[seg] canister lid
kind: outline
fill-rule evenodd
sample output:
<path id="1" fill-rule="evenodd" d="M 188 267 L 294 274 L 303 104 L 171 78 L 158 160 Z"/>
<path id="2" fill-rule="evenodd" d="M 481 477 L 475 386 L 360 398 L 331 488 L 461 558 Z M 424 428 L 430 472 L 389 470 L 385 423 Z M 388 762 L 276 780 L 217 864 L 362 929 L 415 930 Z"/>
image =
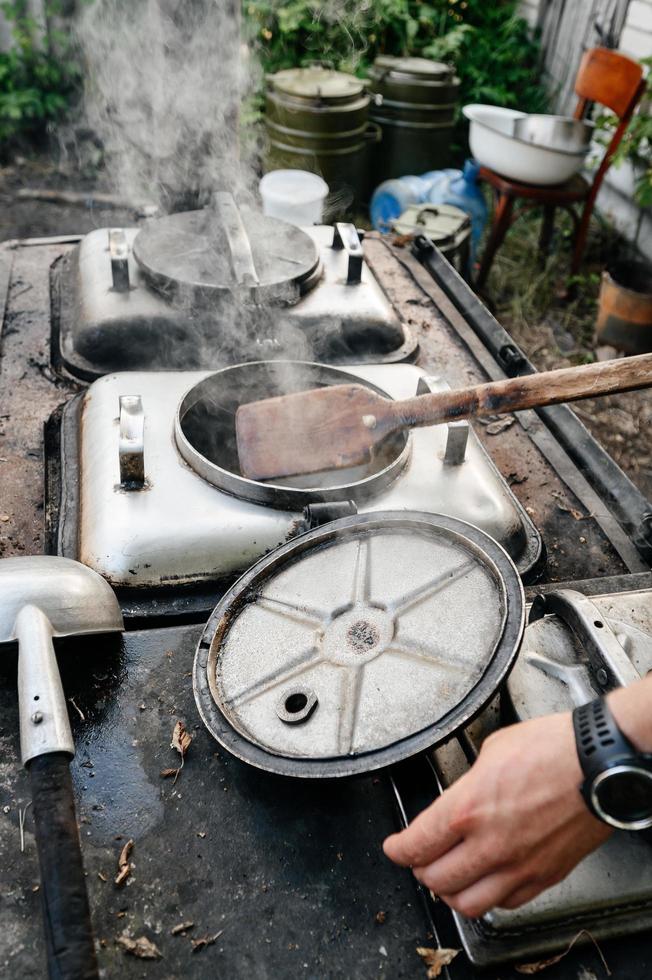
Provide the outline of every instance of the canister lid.
<path id="1" fill-rule="evenodd" d="M 524 601 L 519 575 L 503 549 L 479 528 L 445 516 L 406 512 L 380 512 L 338 520 L 303 535 L 261 560 L 232 587 L 215 609 L 198 647 L 194 671 L 195 694 L 202 717 L 214 736 L 235 755 L 263 769 L 295 776 L 339 776 L 380 768 L 441 742 L 467 723 L 492 698 L 514 661 L 522 632 Z"/>
<path id="2" fill-rule="evenodd" d="M 444 81 L 450 78 L 453 73 L 452 67 L 445 63 L 417 57 L 398 57 L 382 55 L 374 60 L 374 69 L 405 77 L 420 78 L 426 81 Z"/>
<path id="3" fill-rule="evenodd" d="M 303 68 L 297 68 L 284 70 L 268 77 L 268 84 L 275 90 L 296 98 L 334 102 L 344 101 L 358 97 L 364 90 L 365 86 L 363 81 L 349 74 L 317 66 Z"/>
<path id="4" fill-rule="evenodd" d="M 400 235 L 423 234 L 436 244 L 441 245 L 455 242 L 469 235 L 471 227 L 471 220 L 465 212 L 455 206 L 443 204 L 425 204 L 409 206 L 392 224 L 392 230 Z"/>

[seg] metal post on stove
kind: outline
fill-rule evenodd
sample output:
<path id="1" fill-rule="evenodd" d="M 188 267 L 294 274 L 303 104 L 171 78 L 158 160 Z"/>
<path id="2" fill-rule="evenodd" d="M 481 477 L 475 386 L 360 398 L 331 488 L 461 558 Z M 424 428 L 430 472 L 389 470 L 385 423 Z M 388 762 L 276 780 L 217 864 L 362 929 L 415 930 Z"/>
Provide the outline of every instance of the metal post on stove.
<path id="1" fill-rule="evenodd" d="M 129 250 L 126 235 L 124 229 L 111 229 L 109 232 L 109 250 L 111 266 L 113 289 L 117 292 L 128 292 L 130 288 L 129 268 L 128 259 Z"/>
<path id="2" fill-rule="evenodd" d="M 466 419 L 447 423 L 447 431 L 446 444 L 443 461 L 446 466 L 458 466 L 465 462 L 469 433 L 469 425 Z M 442 385 L 445 390 L 450 390 L 450 386 L 437 375 L 424 375 L 418 381 L 416 394 L 420 395 L 442 391 Z"/>
<path id="3" fill-rule="evenodd" d="M 347 285 L 360 284 L 361 280 L 364 255 L 359 234 L 354 224 L 341 222 L 335 224 L 332 247 L 337 250 L 342 249 L 348 254 Z"/>
<path id="4" fill-rule="evenodd" d="M 119 451 L 120 485 L 124 490 L 139 490 L 145 486 L 144 454 L 144 423 L 145 419 L 141 395 L 119 397 L 120 410 L 119 415 Z"/>
<path id="5" fill-rule="evenodd" d="M 464 420 L 449 422 L 447 425 L 447 432 L 446 445 L 444 457 L 444 464 L 451 466 L 456 466 L 460 465 L 465 461 L 469 430 L 469 426 L 468 422 Z"/>

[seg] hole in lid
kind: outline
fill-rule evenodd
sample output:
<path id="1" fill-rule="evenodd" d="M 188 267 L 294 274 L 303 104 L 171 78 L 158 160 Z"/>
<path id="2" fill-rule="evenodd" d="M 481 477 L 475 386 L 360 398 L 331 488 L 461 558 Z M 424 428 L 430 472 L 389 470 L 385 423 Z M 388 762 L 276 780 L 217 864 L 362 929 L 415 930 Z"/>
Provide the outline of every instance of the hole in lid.
<path id="1" fill-rule="evenodd" d="M 294 714 L 304 710 L 308 702 L 308 699 L 306 694 L 302 692 L 294 692 L 285 699 L 285 708 L 288 713 Z"/>
<path id="2" fill-rule="evenodd" d="M 596 620 L 593 625 L 597 628 L 603 628 L 604 625 L 602 621 L 598 620 Z"/>
<path id="3" fill-rule="evenodd" d="M 39 695 L 35 695 L 33 699 L 35 701 L 41 700 Z"/>

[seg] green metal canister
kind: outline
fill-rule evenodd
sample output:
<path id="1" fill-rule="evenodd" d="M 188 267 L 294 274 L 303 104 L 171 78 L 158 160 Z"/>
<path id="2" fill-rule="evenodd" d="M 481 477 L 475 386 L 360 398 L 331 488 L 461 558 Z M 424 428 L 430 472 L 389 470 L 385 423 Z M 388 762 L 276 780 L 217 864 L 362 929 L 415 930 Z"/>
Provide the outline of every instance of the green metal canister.
<path id="1" fill-rule="evenodd" d="M 335 195 L 344 195 L 344 204 L 355 199 L 358 203 L 368 200 L 371 187 L 369 171 L 369 145 L 380 138 L 379 128 L 369 122 L 369 98 L 364 81 L 347 74 L 321 67 L 310 67 L 285 70 L 267 77 L 265 122 L 268 142 L 264 163 L 265 171 L 282 168 L 304 169 L 321 175 Z"/>
<path id="2" fill-rule="evenodd" d="M 369 117 L 382 128 L 382 145 L 374 157 L 374 183 L 409 174 L 419 174 L 449 166 L 450 147 L 458 99 L 460 82 L 450 65 L 422 58 L 378 56 L 370 70 L 370 89 L 374 96 Z"/>

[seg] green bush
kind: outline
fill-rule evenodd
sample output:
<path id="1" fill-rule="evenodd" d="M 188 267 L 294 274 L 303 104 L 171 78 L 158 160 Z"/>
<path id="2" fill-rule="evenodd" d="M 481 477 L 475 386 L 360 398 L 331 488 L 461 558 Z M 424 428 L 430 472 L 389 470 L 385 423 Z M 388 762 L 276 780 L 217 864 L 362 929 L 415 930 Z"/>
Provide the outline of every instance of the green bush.
<path id="1" fill-rule="evenodd" d="M 77 87 L 79 79 L 79 67 L 69 53 L 69 41 L 63 34 L 51 29 L 46 40 L 41 37 L 42 29 L 28 13 L 25 1 L 1 2 L 0 7 L 12 30 L 14 45 L 8 52 L 0 52 L 0 150 L 5 151 L 12 144 L 39 141 L 45 137 L 48 125 L 64 114 Z M 51 4 L 47 12 L 48 17 L 57 12 Z"/>
<path id="2" fill-rule="evenodd" d="M 363 76 L 377 54 L 417 55 L 454 63 L 462 83 L 461 102 L 485 102 L 535 111 L 545 109 L 547 99 L 539 75 L 537 43 L 531 38 L 526 22 L 516 14 L 517 0 L 345 0 L 245 0 L 244 11 L 258 41 L 264 69 L 268 72 L 318 62 Z"/>

